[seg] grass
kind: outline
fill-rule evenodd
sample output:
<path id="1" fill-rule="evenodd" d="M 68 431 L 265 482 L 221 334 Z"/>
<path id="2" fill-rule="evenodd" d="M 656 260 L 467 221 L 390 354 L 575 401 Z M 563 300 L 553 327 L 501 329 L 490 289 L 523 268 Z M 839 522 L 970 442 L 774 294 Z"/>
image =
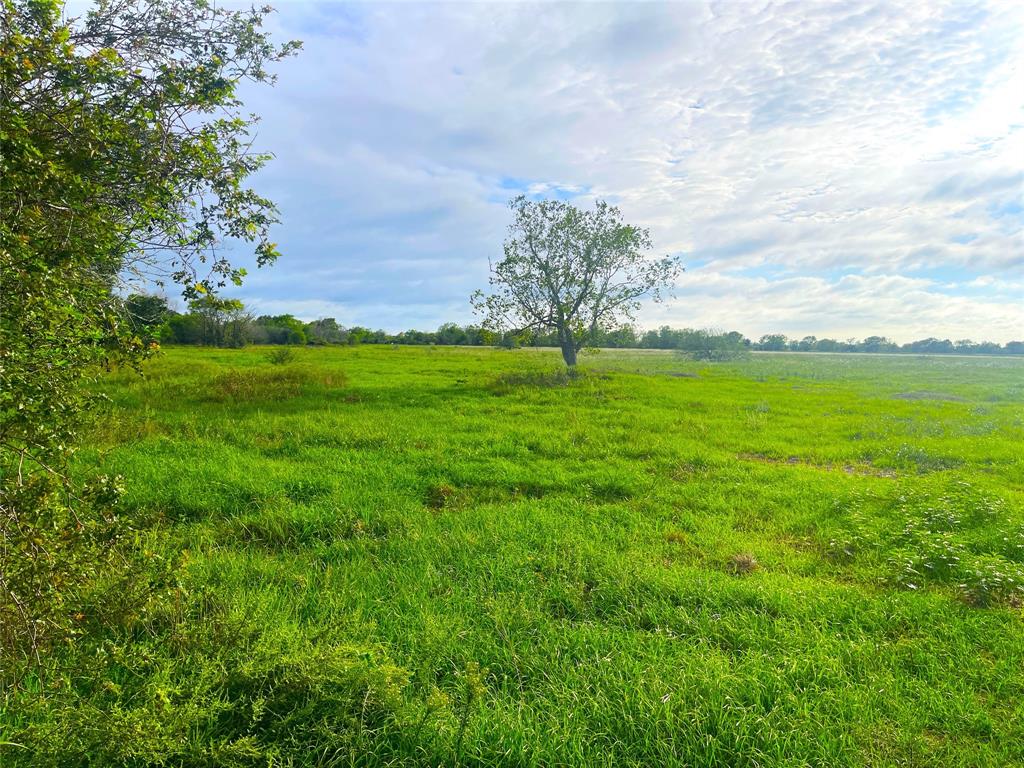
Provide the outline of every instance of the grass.
<path id="1" fill-rule="evenodd" d="M 554 352 L 447 348 L 307 348 L 276 364 L 258 350 L 170 349 L 139 378 L 125 371 L 110 378 L 113 413 L 78 461 L 128 478 L 122 515 L 148 521 L 138 545 L 156 565 L 174 563 L 174 585 L 140 622 L 87 637 L 66 652 L 68 667 L 89 672 L 59 678 L 60 692 L 20 701 L 0 716 L 0 763 L 7 765 L 118 765 L 1011 766 L 1024 762 L 1024 361 L 1018 359 L 765 355 L 730 363 L 702 364 L 663 353 L 604 352 L 584 357 L 585 376 L 564 377 Z"/>

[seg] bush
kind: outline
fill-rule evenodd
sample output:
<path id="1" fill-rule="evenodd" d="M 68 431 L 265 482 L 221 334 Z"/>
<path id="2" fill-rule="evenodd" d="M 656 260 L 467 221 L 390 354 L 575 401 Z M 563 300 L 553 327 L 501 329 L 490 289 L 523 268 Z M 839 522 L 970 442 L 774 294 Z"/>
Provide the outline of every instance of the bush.
<path id="1" fill-rule="evenodd" d="M 284 365 L 291 362 L 295 359 L 294 351 L 290 349 L 282 347 L 270 351 L 264 356 L 267 361 L 274 365 Z"/>
<path id="2" fill-rule="evenodd" d="M 0 535 L 5 545 L 0 552 L 0 572 L 4 599 L 0 601 L 0 692 L 10 691 L 29 678 L 42 686 L 59 670 L 49 656 L 54 649 L 67 646 L 92 633 L 130 625 L 145 613 L 145 606 L 165 598 L 173 582 L 173 563 L 165 563 L 144 548 L 140 529 L 147 520 L 131 519 L 119 513 L 118 502 L 122 492 L 120 477 L 100 476 L 70 492 L 62 479 L 50 474 L 31 474 L 22 485 L 4 488 Z M 5 708 L 0 697 L 0 710 Z"/>

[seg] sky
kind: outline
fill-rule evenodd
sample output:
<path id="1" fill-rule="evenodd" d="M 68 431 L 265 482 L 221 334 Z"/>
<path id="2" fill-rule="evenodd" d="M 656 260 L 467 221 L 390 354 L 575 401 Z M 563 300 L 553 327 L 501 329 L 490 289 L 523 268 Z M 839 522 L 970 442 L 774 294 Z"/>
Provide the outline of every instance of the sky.
<path id="1" fill-rule="evenodd" d="M 489 259 L 498 259 L 510 219 L 508 200 L 521 193 L 589 206 L 599 197 L 619 206 L 626 221 L 650 229 L 656 255 L 677 254 L 686 268 L 670 300 L 642 308 L 639 325 L 733 329 L 755 338 L 770 332 L 843 338 L 882 335 L 903 341 L 930 336 L 999 341 L 1024 338 L 1024 2 L 727 2 L 544 4 L 383 4 L 303 3 L 280 0 L 270 27 L 278 40 L 302 39 L 302 54 L 277 66 L 277 85 L 243 88 L 246 108 L 262 116 L 255 145 L 276 155 L 253 185 L 278 203 L 283 221 L 273 233 L 284 255 L 274 267 L 253 272 L 236 294 L 258 313 L 291 313 L 301 318 L 335 317 L 340 323 L 392 330 L 473 321 L 468 295 L 487 284 Z"/>

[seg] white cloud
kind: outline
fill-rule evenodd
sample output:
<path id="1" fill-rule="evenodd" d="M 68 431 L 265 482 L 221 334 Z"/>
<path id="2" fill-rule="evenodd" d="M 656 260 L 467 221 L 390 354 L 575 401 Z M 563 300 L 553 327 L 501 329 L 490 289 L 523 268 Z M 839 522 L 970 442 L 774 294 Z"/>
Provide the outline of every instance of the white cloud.
<path id="1" fill-rule="evenodd" d="M 470 319 L 465 295 L 486 282 L 487 259 L 498 254 L 507 219 L 502 203 L 519 186 L 530 192 L 615 199 L 629 221 L 650 227 L 659 251 L 680 252 L 694 265 L 682 282 L 687 301 L 648 309 L 644 321 L 735 327 L 751 333 L 798 328 L 817 333 L 974 336 L 1003 340 L 1024 336 L 1019 285 L 1024 265 L 1024 8 L 1014 3 L 710 3 L 594 5 L 316 5 L 286 3 L 275 22 L 282 37 L 303 37 L 305 53 L 282 66 L 276 89 L 251 92 L 250 105 L 265 117 L 259 143 L 279 155 L 260 181 L 280 202 L 286 221 L 279 234 L 286 257 L 274 271 L 253 280 L 242 294 L 283 307 L 343 307 L 353 322 L 391 328 Z"/>
<path id="2" fill-rule="evenodd" d="M 950 295 L 941 284 L 931 280 L 894 275 L 847 275 L 837 280 L 808 276 L 769 279 L 698 270 L 690 274 L 684 290 L 680 290 L 674 300 L 648 307 L 642 318 L 648 326 L 670 324 L 740 330 L 753 338 L 769 332 L 782 332 L 797 338 L 807 335 L 828 336 L 842 339 L 872 335 L 894 336 L 901 341 L 936 336 L 955 339 L 970 338 L 1003 341 L 1021 338 L 1024 327 L 1024 284 L 976 282 L 966 287 L 982 289 L 963 295 Z"/>

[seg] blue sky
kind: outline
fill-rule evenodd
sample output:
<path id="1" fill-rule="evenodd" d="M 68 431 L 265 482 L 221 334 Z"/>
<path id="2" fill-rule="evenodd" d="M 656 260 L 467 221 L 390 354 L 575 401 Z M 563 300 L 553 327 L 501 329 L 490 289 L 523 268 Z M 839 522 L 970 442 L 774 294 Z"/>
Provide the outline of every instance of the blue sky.
<path id="1" fill-rule="evenodd" d="M 237 295 L 258 312 L 285 312 L 395 330 L 473 320 L 467 296 L 487 281 L 488 259 L 498 256 L 509 219 L 506 201 L 519 192 L 589 203 L 599 197 L 617 202 L 627 221 L 650 228 L 657 253 L 679 254 L 687 267 L 672 301 L 643 308 L 640 324 L 729 328 L 754 336 L 769 332 L 863 337 L 879 333 L 903 340 L 931 335 L 1004 341 L 1024 336 L 1024 5 L 1017 3 L 862 3 L 829 3 L 417 4 L 280 3 L 271 27 L 281 39 L 303 39 L 301 55 L 279 66 L 276 88 L 245 88 L 246 107 L 263 116 L 256 145 L 277 155 L 255 184 L 279 204 L 284 221 L 274 234 L 285 256 L 272 269 L 255 271 Z"/>

